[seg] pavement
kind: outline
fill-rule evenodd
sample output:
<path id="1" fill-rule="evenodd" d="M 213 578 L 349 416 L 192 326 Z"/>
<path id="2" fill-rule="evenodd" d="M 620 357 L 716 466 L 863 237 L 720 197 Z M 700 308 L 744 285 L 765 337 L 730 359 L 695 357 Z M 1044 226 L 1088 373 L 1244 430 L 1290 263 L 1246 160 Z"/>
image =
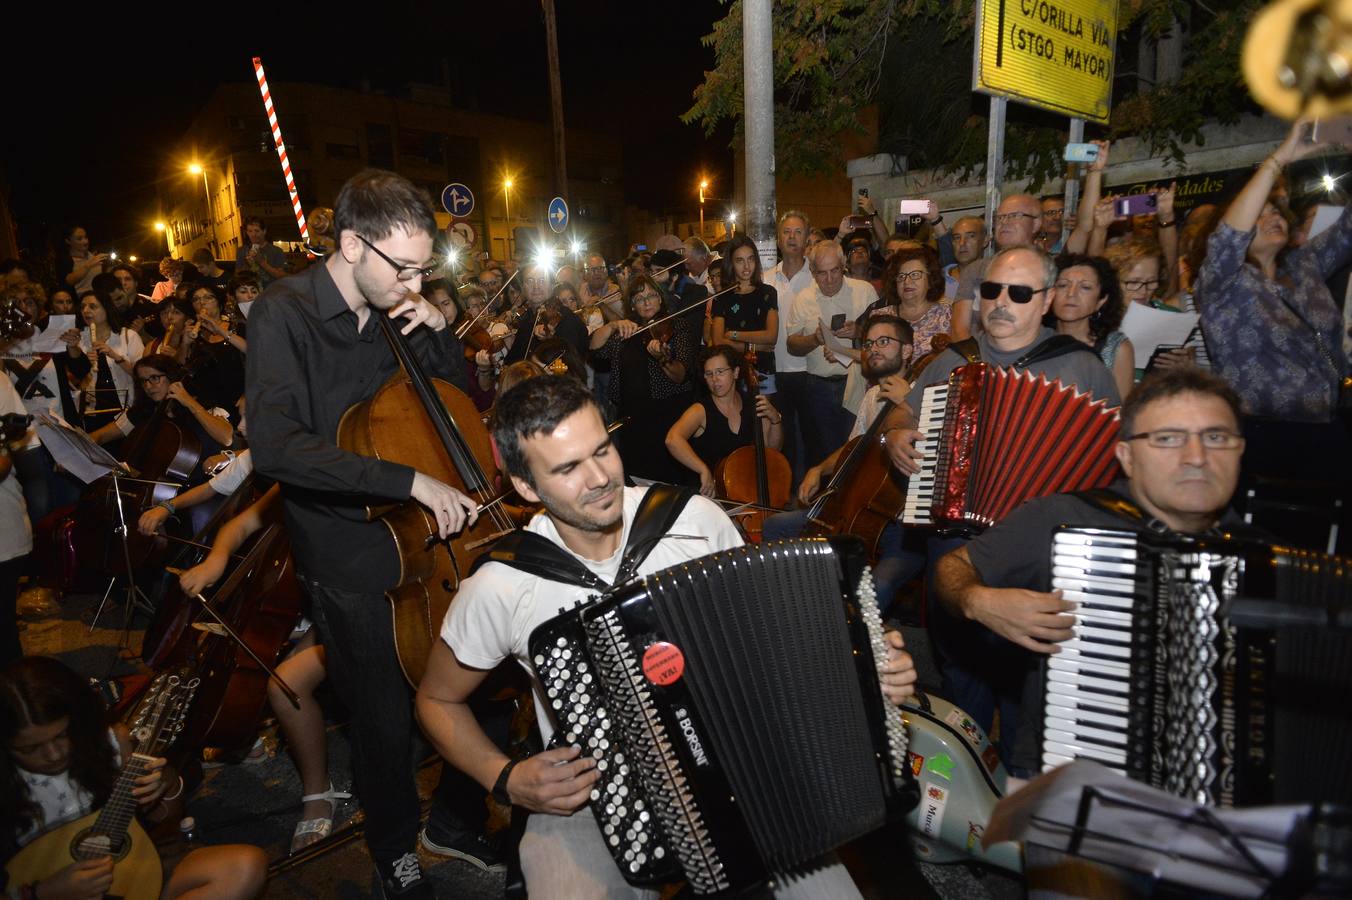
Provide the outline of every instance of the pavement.
<path id="1" fill-rule="evenodd" d="M 287 859 L 291 832 L 299 816 L 301 789 L 296 769 L 278 742 L 274 726 L 265 722 L 260 730 L 269 755 L 257 764 L 233 763 L 205 769 L 202 784 L 189 798 L 186 812 L 197 821 L 197 840 L 204 845 L 239 842 L 262 846 L 274 862 L 265 898 L 334 898 L 353 900 L 373 896 L 372 867 L 360 834 L 361 816 L 355 800 L 343 801 L 336 811 L 334 835 L 299 860 Z M 971 867 L 918 864 L 904 851 L 904 832 L 890 826 L 843 847 L 839 852 L 866 898 L 972 898 L 976 900 L 1012 900 L 1023 895 L 1021 881 L 1004 873 Z M 91 632 L 90 627 L 100 596 L 75 594 L 46 609 L 20 608 L 25 653 L 57 656 L 88 678 L 109 679 L 146 671 L 138 659 L 124 659 L 118 652 L 123 636 L 121 606 L 111 602 Z M 443 859 L 420 851 L 423 867 L 435 884 L 438 897 L 474 900 L 503 897 L 504 878 L 460 861 Z M 340 703 L 320 690 L 328 724 L 329 770 L 335 788 L 352 789 L 349 748 Z M 425 810 L 442 764 L 425 745 L 416 763 L 419 791 Z M 928 656 L 921 632 L 911 634 L 907 637 L 926 672 Z M 128 645 L 139 650 L 144 620 L 138 617 L 129 633 Z"/>

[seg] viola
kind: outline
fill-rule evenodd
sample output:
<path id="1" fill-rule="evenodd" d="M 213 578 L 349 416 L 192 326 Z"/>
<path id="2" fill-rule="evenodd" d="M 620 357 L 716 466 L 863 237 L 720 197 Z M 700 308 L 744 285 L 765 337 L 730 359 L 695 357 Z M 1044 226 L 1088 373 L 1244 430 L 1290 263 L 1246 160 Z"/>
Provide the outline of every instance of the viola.
<path id="1" fill-rule="evenodd" d="M 792 468 L 783 453 L 766 445 L 760 417 L 754 414 L 754 404 L 759 392 L 756 351 L 749 344 L 742 365 L 746 389 L 742 402 L 753 404 L 753 443 L 735 450 L 716 465 L 713 475 L 720 497 L 740 503 L 754 503 L 755 507 L 738 516 L 737 520 L 748 541 L 760 542 L 765 519 L 776 510 L 783 510 L 789 502 L 792 477 Z"/>
<path id="2" fill-rule="evenodd" d="M 385 315 L 375 312 L 400 364 L 400 370 L 369 399 L 359 402 L 345 413 L 338 430 L 338 443 L 346 450 L 408 465 L 477 499 L 482 506 L 494 498 L 498 472 L 489 436 L 472 401 L 458 388 L 427 376 L 397 326 Z M 499 503 L 486 508 L 476 522 L 444 542 L 435 538 L 438 528 L 434 514 L 412 499 L 391 508 L 371 508 L 367 513 L 383 522 L 390 531 L 402 560 L 399 584 L 387 593 L 393 607 L 396 651 L 405 677 L 416 687 L 425 669 L 427 659 L 453 595 L 481 549 L 517 527 Z"/>
<path id="3" fill-rule="evenodd" d="M 101 478 L 87 488 L 74 515 L 76 555 L 80 569 L 110 577 L 126 575 L 128 560 L 132 568 L 137 569 L 162 562 L 168 543 L 162 536 L 142 536 L 134 527 L 142 511 L 174 497 L 182 485 L 189 482 L 197 470 L 202 454 L 202 444 L 195 432 L 177 422 L 168 415 L 169 404 L 177 402 L 167 399 L 160 402 L 147 420 L 135 428 L 122 443 L 120 459 L 133 473 L 133 479 Z M 124 521 L 127 526 L 126 540 L 127 558 L 123 557 L 121 526 Z"/>

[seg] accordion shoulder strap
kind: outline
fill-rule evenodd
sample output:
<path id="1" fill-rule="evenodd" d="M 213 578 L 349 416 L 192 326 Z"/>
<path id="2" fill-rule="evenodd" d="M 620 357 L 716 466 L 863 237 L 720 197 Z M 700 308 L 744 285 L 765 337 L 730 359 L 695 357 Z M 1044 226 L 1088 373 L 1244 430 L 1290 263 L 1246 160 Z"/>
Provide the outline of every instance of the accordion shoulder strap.
<path id="1" fill-rule="evenodd" d="M 980 347 L 975 337 L 969 337 L 962 340 L 950 343 L 947 348 L 963 357 L 967 363 L 975 363 L 981 361 L 981 354 Z"/>
<path id="2" fill-rule="evenodd" d="M 1027 353 L 1012 364 L 1014 368 L 1023 368 L 1034 362 L 1056 358 L 1074 352 L 1080 351 L 1094 353 L 1094 348 L 1069 335 L 1058 334 L 1050 337 L 1034 347 Z"/>
<path id="3" fill-rule="evenodd" d="M 1133 500 L 1106 488 L 1094 488 L 1073 493 L 1080 500 L 1103 511 L 1117 516 L 1135 525 L 1145 525 L 1148 521 L 1147 515 Z"/>
<path id="4" fill-rule="evenodd" d="M 603 592 L 612 587 L 570 554 L 545 537 L 525 530 L 518 530 L 498 540 L 492 550 L 479 556 L 471 566 L 471 574 L 487 562 L 498 562 L 547 580 L 588 588 Z M 617 585 L 627 581 L 670 528 L 693 494 L 689 489 L 660 484 L 650 487 L 637 509 L 616 580 Z"/>

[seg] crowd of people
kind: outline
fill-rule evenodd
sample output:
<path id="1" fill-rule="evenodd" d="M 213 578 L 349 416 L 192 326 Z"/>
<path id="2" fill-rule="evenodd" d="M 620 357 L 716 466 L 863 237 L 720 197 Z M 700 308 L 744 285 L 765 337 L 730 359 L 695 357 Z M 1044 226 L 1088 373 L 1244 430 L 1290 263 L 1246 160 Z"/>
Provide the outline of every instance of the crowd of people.
<path id="1" fill-rule="evenodd" d="M 855 438 L 876 438 L 898 478 L 916 474 L 927 453 L 918 417 L 923 392 L 972 360 L 1041 374 L 1122 409 L 1121 478 L 1110 489 L 1154 529 L 1186 535 L 1238 524 L 1232 503 L 1242 477 L 1295 479 L 1345 489 L 1350 395 L 1342 296 L 1328 287 L 1352 261 L 1352 207 L 1308 240 L 1282 171 L 1312 146 L 1298 125 L 1228 203 L 1177 211 L 1173 189 L 1157 190 L 1154 214 L 1119 219 L 1103 189 L 1108 143 L 1084 172 L 1082 202 L 1072 216 L 1059 197 L 1004 196 L 991 223 L 970 215 L 949 223 L 933 203 L 915 226 L 891 233 L 866 195 L 858 199 L 867 227 L 822 230 L 795 210 L 778 217 L 778 264 L 766 269 L 754 241 L 667 237 L 618 261 L 592 251 L 568 263 L 484 259 L 449 269 L 428 200 L 393 172 L 356 175 L 335 200 L 336 249 L 306 265 L 288 261 L 254 220 L 231 273 L 206 252 L 161 262 L 153 285 L 137 267 L 92 252 L 85 228 L 71 228 L 49 282 L 18 259 L 0 265 L 7 316 L 0 413 L 54 416 L 122 457 L 167 426 L 192 439 L 197 461 L 175 496 L 131 513 L 137 533 L 190 536 L 212 548 L 179 576 L 189 596 L 221 583 L 235 553 L 268 527 L 285 527 L 312 627 L 298 630 L 278 673 L 301 694 L 298 708 L 274 685 L 269 697 L 305 786 L 293 852 L 328 837 L 340 792 L 329 782 L 316 686 L 329 678 L 349 713 L 355 794 L 366 814 L 365 837 L 384 896 L 431 896 L 415 847 L 498 871 L 505 851 L 485 833 L 484 796 L 534 811 L 516 853 L 540 895 L 593 896 L 625 888 L 590 816 L 577 816 L 598 776 L 593 760 L 568 747 L 512 758 L 501 710 L 480 704 L 476 688 L 501 662 L 514 659 L 529 672 L 530 628 L 591 594 L 495 561 L 463 574 L 413 699 L 384 596 L 406 582 L 399 545 L 365 507 L 413 501 L 442 540 L 452 540 L 507 493 L 518 527 L 564 549 L 606 584 L 740 544 L 748 497 L 733 497 L 715 473 L 734 452 L 757 445 L 786 457 L 791 503 L 764 522 L 765 539 L 794 537 L 814 526 L 807 512 L 840 474 Z M 1036 776 L 1041 662 L 1071 635 L 1073 605 L 1050 591 L 1046 543 L 1055 524 L 1123 521 L 1070 495 L 1035 500 L 971 541 L 904 526 L 895 512 L 874 547 L 880 612 L 900 616 L 907 585 L 923 582 L 945 695 L 998 739 L 1001 761 L 1016 780 Z M 104 803 L 130 746 L 87 686 L 64 665 L 24 656 L 16 606 L 19 591 L 61 587 L 33 542 L 80 514 L 86 488 L 61 466 L 32 423 L 11 428 L 0 476 L 0 751 L 9 785 L 0 824 L 5 856 Z M 452 484 L 424 469 L 354 452 L 345 432 L 348 409 L 372 398 L 400 368 L 379 319 L 396 321 L 417 364 L 465 396 L 492 441 L 492 485 Z M 165 887 L 169 896 L 255 896 L 264 864 L 251 847 L 203 850 L 179 863 Z M 1132 304 L 1200 313 L 1202 344 L 1161 350 L 1143 370 L 1120 325 Z M 76 862 L 31 885 L 8 885 L 12 896 L 99 896 L 113 877 L 108 863 Z M 649 484 L 680 484 L 684 506 L 665 536 L 631 559 L 629 527 L 659 492 Z M 835 859 L 781 881 L 776 896 L 855 896 L 847 872 Z M 446 761 L 425 826 L 408 762 L 419 726 Z M 897 704 L 912 694 L 916 669 L 895 631 L 880 679 Z M 161 760 L 136 794 L 144 815 L 168 816 Z M 235 491 L 251 492 L 218 530 L 204 530 L 210 513 Z M 545 741 L 554 729 L 537 697 L 538 727 Z"/>

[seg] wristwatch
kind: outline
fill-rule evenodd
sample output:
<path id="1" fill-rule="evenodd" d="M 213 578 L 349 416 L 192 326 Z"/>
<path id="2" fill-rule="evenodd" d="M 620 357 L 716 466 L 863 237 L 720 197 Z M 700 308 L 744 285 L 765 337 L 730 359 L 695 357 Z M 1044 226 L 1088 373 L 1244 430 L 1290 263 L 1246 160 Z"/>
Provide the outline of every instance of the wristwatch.
<path id="1" fill-rule="evenodd" d="M 491 795 L 494 800 L 504 806 L 511 806 L 512 802 L 507 790 L 507 784 L 511 771 L 521 760 L 514 757 L 505 764 L 492 789 Z"/>

